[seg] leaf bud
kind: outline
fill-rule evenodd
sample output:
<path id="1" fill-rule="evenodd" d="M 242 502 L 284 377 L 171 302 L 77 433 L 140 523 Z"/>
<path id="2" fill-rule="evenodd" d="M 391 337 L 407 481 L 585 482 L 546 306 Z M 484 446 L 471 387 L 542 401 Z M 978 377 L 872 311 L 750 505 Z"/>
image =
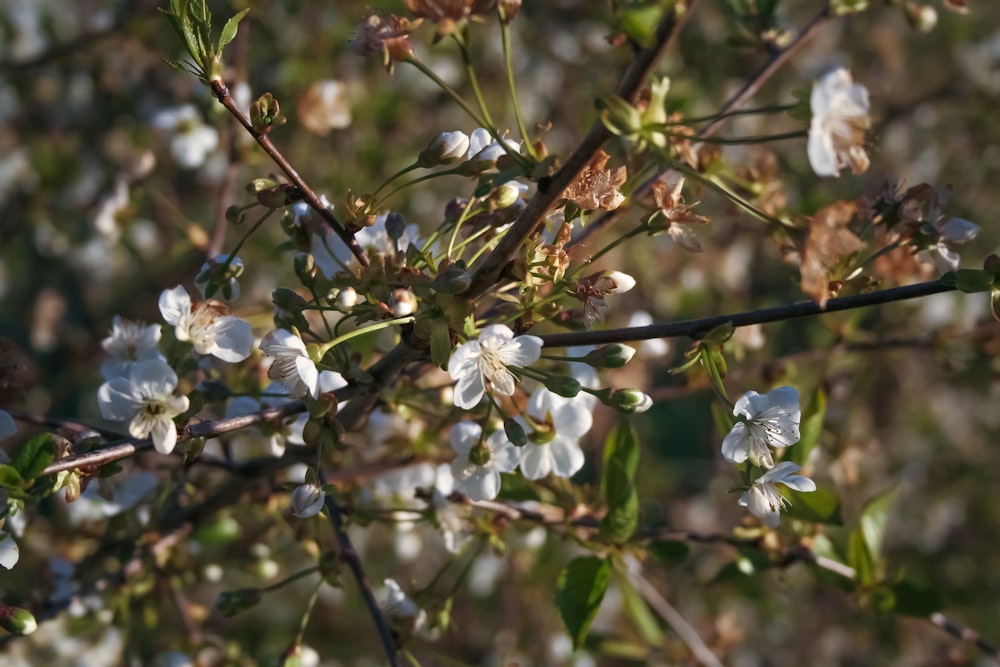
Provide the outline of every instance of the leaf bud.
<path id="1" fill-rule="evenodd" d="M 37 628 L 37 622 L 35 618 L 30 612 L 25 609 L 11 606 L 0 605 L 0 627 L 13 635 L 24 636 L 32 634 Z"/>

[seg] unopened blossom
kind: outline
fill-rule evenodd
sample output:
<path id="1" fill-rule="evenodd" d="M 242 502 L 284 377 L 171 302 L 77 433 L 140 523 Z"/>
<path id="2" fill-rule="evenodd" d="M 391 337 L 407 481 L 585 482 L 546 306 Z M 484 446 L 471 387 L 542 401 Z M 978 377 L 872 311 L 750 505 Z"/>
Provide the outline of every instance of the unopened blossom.
<path id="1" fill-rule="evenodd" d="M 800 405 L 797 389 L 785 385 L 763 395 L 749 390 L 734 405 L 733 415 L 744 418 L 735 424 L 723 441 L 722 454 L 726 460 L 735 463 L 741 463 L 749 459 L 753 465 L 768 468 L 775 467 L 770 448 L 784 448 L 799 441 Z"/>
<path id="2" fill-rule="evenodd" d="M 173 395 L 179 379 L 173 369 L 158 358 L 135 362 L 127 377 L 113 377 L 106 382 L 98 389 L 98 400 L 101 414 L 106 419 L 114 421 L 129 421 L 129 434 L 137 438 L 151 437 L 157 451 L 164 454 L 170 453 L 176 445 L 177 433 L 173 418 L 189 409 L 188 397 Z"/>
<path id="3" fill-rule="evenodd" d="M 498 324 L 485 327 L 477 340 L 468 341 L 455 349 L 449 361 L 448 371 L 452 379 L 456 381 L 454 402 L 457 407 L 468 409 L 475 407 L 484 396 L 487 381 L 494 392 L 504 396 L 511 396 L 514 392 L 516 379 L 507 366 L 529 366 L 537 361 L 541 355 L 542 340 L 536 336 L 526 335 L 517 336 L 505 325 Z"/>
<path id="4" fill-rule="evenodd" d="M 298 486 L 292 491 L 290 502 L 292 514 L 300 518 L 307 518 L 318 514 L 322 508 L 325 500 L 325 493 L 321 486 L 311 483 L 306 483 Z"/>
<path id="5" fill-rule="evenodd" d="M 613 170 L 604 168 L 610 157 L 604 150 L 598 150 L 587 166 L 576 176 L 563 193 L 563 197 L 584 210 L 614 210 L 626 200 L 619 188 L 627 181 L 627 168 L 623 165 Z"/>
<path id="6" fill-rule="evenodd" d="M 487 438 L 482 438 L 482 430 L 479 425 L 468 421 L 462 421 L 452 427 L 450 434 L 450 443 L 457 456 L 452 462 L 451 469 L 457 488 L 473 500 L 491 500 L 497 497 L 501 484 L 500 473 L 509 473 L 516 469 L 520 458 L 520 450 L 506 439 L 503 431 L 496 431 Z"/>
<path id="7" fill-rule="evenodd" d="M 855 174 L 863 173 L 868 169 L 870 162 L 864 146 L 865 134 L 871 127 L 870 110 L 868 91 L 863 85 L 854 83 L 851 74 L 845 69 L 841 68 L 825 74 L 813 87 L 810 100 L 812 116 L 808 139 L 807 149 L 810 165 L 818 176 L 839 176 L 841 169 L 848 168 Z"/>
<path id="8" fill-rule="evenodd" d="M 277 329 L 267 334 L 259 346 L 265 357 L 271 359 L 267 377 L 280 383 L 287 389 L 290 396 L 296 399 L 305 395 L 315 396 L 317 392 L 319 373 L 315 363 L 310 359 L 305 345 L 301 338 L 286 329 Z"/>
<path id="9" fill-rule="evenodd" d="M 233 363 L 242 361 L 250 355 L 253 341 L 252 329 L 248 323 L 236 317 L 230 316 L 228 307 L 221 302 L 211 299 L 193 305 L 190 297 L 184 287 L 178 286 L 162 293 L 159 300 L 159 308 L 166 322 L 175 326 L 175 336 L 180 341 L 189 341 L 193 344 L 195 352 L 202 355 L 212 355 L 223 361 Z"/>
<path id="10" fill-rule="evenodd" d="M 238 280 L 244 270 L 244 262 L 238 257 L 230 258 L 230 254 L 220 254 L 202 265 L 195 279 L 195 286 L 203 298 L 210 298 L 217 295 L 225 301 L 235 301 L 240 296 L 240 286 Z"/>
<path id="11" fill-rule="evenodd" d="M 527 479 L 539 479 L 551 474 L 560 477 L 570 477 L 581 469 L 586 459 L 578 441 L 590 430 L 593 422 L 590 404 L 579 397 L 566 398 L 543 388 L 535 392 L 530 399 L 526 412 L 529 419 L 516 418 L 526 431 L 528 442 L 522 448 L 520 468 Z"/>
<path id="12" fill-rule="evenodd" d="M 472 132 L 469 138 L 467 157 L 467 166 L 470 170 L 478 173 L 495 167 L 497 160 L 509 153 L 518 154 L 520 150 L 520 142 L 504 139 L 501 145 L 486 128 L 478 128 Z"/>
<path id="13" fill-rule="evenodd" d="M 385 579 L 382 588 L 377 592 L 376 597 L 380 608 L 385 615 L 395 622 L 402 624 L 409 631 L 419 630 L 427 621 L 426 613 L 417 606 L 415 602 L 406 595 L 394 579 Z"/>
<path id="14" fill-rule="evenodd" d="M 780 511 L 789 503 L 779 492 L 776 485 L 783 484 L 794 490 L 802 492 L 811 492 L 816 490 L 816 485 L 812 480 L 804 476 L 796 474 L 801 468 L 794 463 L 785 460 L 775 466 L 756 479 L 747 491 L 742 494 L 738 505 L 745 507 L 766 525 L 773 528 L 778 526 L 780 522 Z"/>
<path id="15" fill-rule="evenodd" d="M 114 316 L 110 335 L 102 341 L 102 348 L 112 357 L 102 364 L 101 373 L 105 380 L 119 376 L 127 376 L 131 367 L 135 362 L 150 359 L 166 360 L 157 347 L 161 336 L 161 326 L 157 324 L 147 326 Z"/>
<path id="16" fill-rule="evenodd" d="M 195 169 L 204 163 L 208 154 L 215 150 L 219 143 L 218 132 L 212 127 L 205 125 L 197 109 L 189 104 L 180 107 L 161 110 L 152 119 L 151 123 L 154 128 L 170 135 L 170 150 L 173 158 L 183 169 Z"/>
<path id="17" fill-rule="evenodd" d="M 470 139 L 464 132 L 458 131 L 440 133 L 418 156 L 418 162 L 421 166 L 430 167 L 450 164 L 463 157 L 469 149 Z"/>

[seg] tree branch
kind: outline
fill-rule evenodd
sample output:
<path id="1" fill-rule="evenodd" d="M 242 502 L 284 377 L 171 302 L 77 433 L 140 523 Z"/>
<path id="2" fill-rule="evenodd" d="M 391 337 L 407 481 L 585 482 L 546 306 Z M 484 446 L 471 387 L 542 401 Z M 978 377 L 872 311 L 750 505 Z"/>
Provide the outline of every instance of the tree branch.
<path id="1" fill-rule="evenodd" d="M 658 338 L 688 337 L 698 338 L 718 326 L 729 323 L 736 327 L 805 317 L 911 299 L 956 290 L 937 281 L 926 282 L 828 300 L 825 309 L 810 301 L 745 312 L 677 322 L 599 331 L 588 331 L 557 334 L 540 335 L 546 348 L 637 341 Z"/>

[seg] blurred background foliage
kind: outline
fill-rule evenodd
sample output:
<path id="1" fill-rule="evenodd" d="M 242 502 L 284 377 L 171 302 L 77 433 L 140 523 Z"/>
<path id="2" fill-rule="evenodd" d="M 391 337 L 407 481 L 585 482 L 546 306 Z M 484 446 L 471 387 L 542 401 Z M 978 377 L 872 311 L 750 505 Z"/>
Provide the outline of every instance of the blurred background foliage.
<path id="1" fill-rule="evenodd" d="M 114 315 L 158 322 L 157 297 L 164 288 L 191 283 L 226 207 L 250 202 L 245 183 L 275 170 L 198 81 L 165 65 L 180 47 L 152 1 L 1 0 L 0 10 L 0 404 L 95 422 L 101 347 Z M 943 612 L 1000 641 L 1000 556 L 995 548 L 1000 512 L 991 495 L 1000 476 L 996 330 L 983 297 L 945 294 L 917 302 L 767 325 L 736 346 L 729 383 L 735 393 L 791 382 L 808 398 L 822 387 L 828 401 L 825 424 L 809 468 L 819 484 L 838 493 L 848 527 L 871 497 L 898 488 L 886 544 L 889 572 L 937 592 Z M 1000 239 L 991 218 L 1000 207 L 1000 127 L 995 118 L 1000 86 L 1000 7 L 977 2 L 968 16 L 942 11 L 932 32 L 913 30 L 897 3 L 872 2 L 867 12 L 834 20 L 754 97 L 754 107 L 805 97 L 814 78 L 842 64 L 869 89 L 877 115 L 869 174 L 820 182 L 809 170 L 803 140 L 724 150 L 735 163 L 774 170 L 787 211 L 804 217 L 837 199 L 876 196 L 886 178 L 955 188 L 948 211 L 981 224 L 984 232 L 964 252 L 963 265 L 976 267 Z M 403 13 L 402 2 L 306 2 L 256 1 L 228 53 L 228 85 L 247 84 L 253 97 L 271 91 L 290 120 L 271 137 L 313 187 L 340 208 L 346 191 L 371 192 L 443 130 L 475 128 L 441 92 L 405 65 L 389 78 L 377 60 L 352 55 L 346 45 L 369 8 Z M 675 562 L 649 561 L 646 573 L 729 665 L 986 665 L 979 655 L 921 619 L 879 614 L 867 597 L 805 565 L 771 569 L 728 546 L 695 544 Z M 38 634 L 53 643 L 78 637 L 77 653 L 111 642 L 141 665 L 162 652 L 212 644 L 238 664 L 273 664 L 294 633 L 311 584 L 295 585 L 232 620 L 209 614 L 219 590 L 259 585 L 311 563 L 307 543 L 318 524 L 287 523 L 264 488 L 258 502 L 230 507 L 161 565 L 208 619 L 204 636 L 172 608 L 170 587 L 148 590 L 139 583 L 104 593 L 110 612 L 53 621 Z M 503 554 L 484 544 L 454 605 L 452 630 L 435 642 L 415 641 L 422 664 L 691 664 L 687 650 L 639 651 L 650 631 L 621 611 L 636 603 L 613 586 L 588 644 L 599 652 L 571 656 L 552 606 L 552 581 L 576 547 L 572 539 L 518 525 L 507 529 Z M 705 190 L 699 210 L 714 220 L 701 237 L 706 252 L 692 256 L 663 239 L 633 243 L 603 263 L 636 275 L 639 286 L 613 306 L 607 326 L 624 326 L 635 308 L 665 322 L 800 301 L 797 271 L 757 223 Z M 702 377 L 669 375 L 663 361 L 623 369 L 612 384 L 643 386 L 658 404 L 636 421 L 646 446 L 639 481 L 644 523 L 724 534 L 745 519 L 729 489 L 737 483 L 717 455 L 721 438 L 711 416 L 712 395 Z M 612 89 L 631 56 L 627 47 L 609 44 L 617 23 L 609 3 L 581 0 L 527 1 L 512 28 L 521 105 L 530 122 L 553 123 L 545 139 L 550 152 L 565 156 L 597 116 L 593 100 Z M 703 0 L 660 70 L 674 80 L 669 106 L 688 115 L 710 114 L 768 57 L 728 9 L 743 3 Z M 350 581 L 324 592 L 304 638 L 330 665 L 381 665 L 374 633 Z M 8 599 L 39 601 L 28 585 L 47 574 L 47 557 L 82 559 L 111 526 L 73 533 L 53 501 L 30 526 L 17 570 L 0 574 Z M 240 253 L 247 267 L 237 313 L 267 331 L 272 288 L 295 283 L 278 221 L 265 226 Z M 398 533 L 376 524 L 356 531 L 371 578 L 425 585 L 449 557 L 428 532 L 416 558 L 400 556 Z M 171 158 L 170 136 L 152 127 L 157 112 L 190 103 L 219 134 L 219 145 L 197 169 L 183 169 Z M 503 84 L 499 39 L 492 21 L 472 29 L 474 64 L 501 129 L 514 127 Z M 390 202 L 426 233 L 439 223 L 449 198 L 469 195 L 475 184 L 455 176 Z M 322 134 L 308 130 L 300 115 L 310 85 L 339 80 L 351 124 Z M 455 48 L 423 29 L 414 40 L 420 56 L 450 83 L 467 93 Z M 774 27 L 796 31 L 823 6 L 817 1 L 781 0 Z M 778 115 L 731 122 L 725 136 L 803 128 L 802 122 Z M 7 645 L 12 658 L 79 664 L 41 640 Z M 576 481 L 590 484 L 612 413 L 601 413 L 588 445 L 588 465 Z M 190 469 L 177 483 L 206 484 L 212 471 Z M 844 542 L 843 527 L 826 531 L 834 544 Z M 686 341 L 675 341 L 670 360 L 679 360 Z M 122 633 L 109 639 L 106 625 L 112 617 Z M 230 228 L 224 251 L 237 241 L 240 228 Z M 213 3 L 219 17 L 235 11 L 225 3 Z M 608 149 L 619 160 L 625 151 L 613 142 Z"/>

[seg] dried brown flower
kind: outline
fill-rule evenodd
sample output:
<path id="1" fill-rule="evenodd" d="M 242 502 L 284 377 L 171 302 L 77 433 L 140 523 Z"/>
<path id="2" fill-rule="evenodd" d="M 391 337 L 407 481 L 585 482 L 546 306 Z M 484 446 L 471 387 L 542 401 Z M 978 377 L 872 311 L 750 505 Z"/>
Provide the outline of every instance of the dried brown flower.
<path id="1" fill-rule="evenodd" d="M 496 4 L 496 0 L 404 0 L 406 5 L 415 16 L 421 18 L 426 18 L 438 25 L 435 41 L 444 36 L 454 33 L 459 23 L 475 15 L 483 15 L 492 11 Z"/>
<path id="2" fill-rule="evenodd" d="M 395 62 L 405 61 L 413 55 L 413 49 L 408 40 L 409 35 L 420 25 L 421 20 L 413 21 L 390 14 L 389 15 L 371 14 L 363 20 L 359 27 L 358 32 L 350 43 L 350 48 L 359 55 L 366 56 L 378 53 L 383 54 L 383 62 L 387 70 L 391 74 Z"/>
<path id="3" fill-rule="evenodd" d="M 618 188 L 627 181 L 627 170 L 624 165 L 614 170 L 604 168 L 610 157 L 605 151 L 599 150 L 584 169 L 577 176 L 566 189 L 563 196 L 581 209 L 586 210 L 602 209 L 607 210 L 614 210 L 623 203 L 625 198 Z"/>
<path id="4" fill-rule="evenodd" d="M 662 216 L 667 222 L 667 231 L 677 244 L 691 252 L 702 252 L 702 247 L 699 240 L 690 232 L 689 225 L 702 225 L 710 222 L 710 217 L 694 214 L 693 208 L 698 202 L 689 205 L 684 203 L 682 194 L 685 178 L 679 177 L 672 187 L 667 180 L 656 180 L 652 186 L 654 197 L 658 210 L 654 212 L 653 216 Z"/>
<path id="5" fill-rule="evenodd" d="M 864 248 L 864 244 L 850 228 L 850 224 L 858 207 L 852 202 L 840 201 L 822 209 L 810 219 L 807 234 L 801 252 L 801 289 L 822 307 L 835 292 L 831 285 L 833 274 L 850 256 Z"/>

